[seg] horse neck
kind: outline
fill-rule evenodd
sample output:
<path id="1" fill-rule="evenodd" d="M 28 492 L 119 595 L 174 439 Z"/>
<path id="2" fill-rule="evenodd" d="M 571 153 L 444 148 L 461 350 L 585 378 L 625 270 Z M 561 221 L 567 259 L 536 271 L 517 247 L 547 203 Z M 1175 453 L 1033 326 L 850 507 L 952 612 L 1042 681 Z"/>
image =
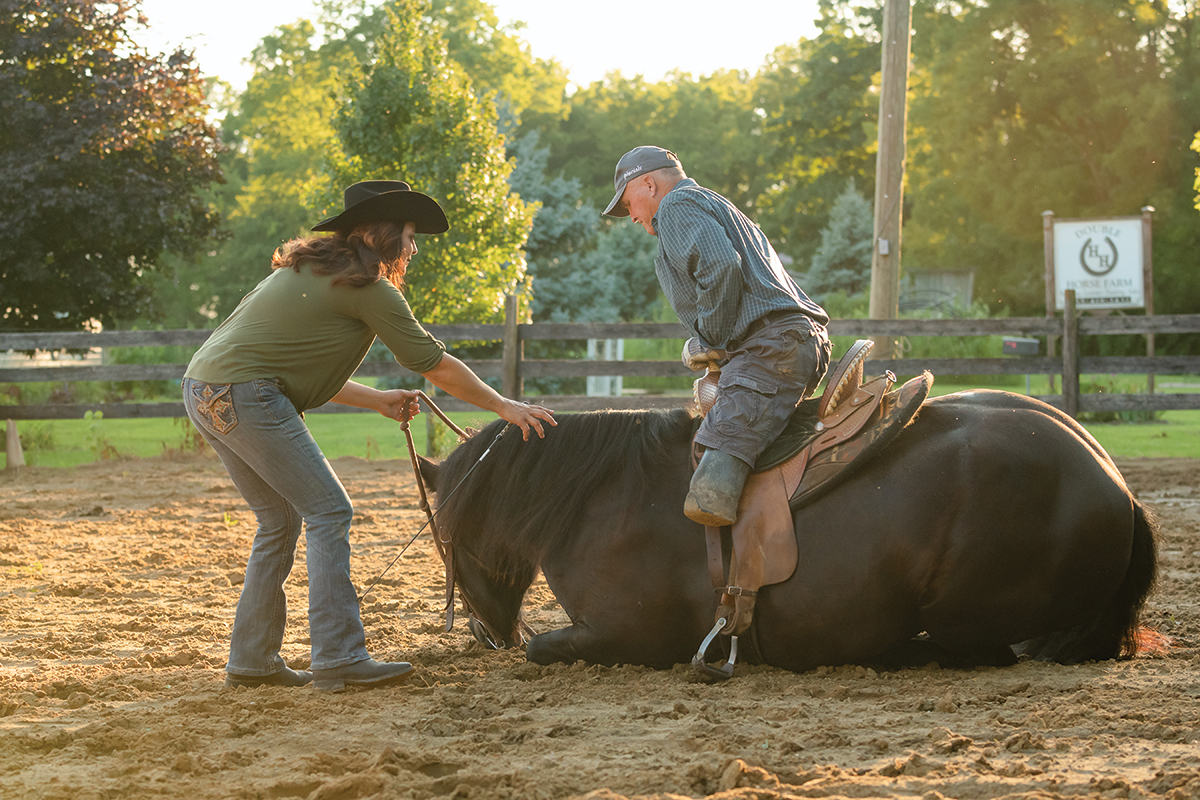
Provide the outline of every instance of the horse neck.
<path id="1" fill-rule="evenodd" d="M 525 442 L 515 438 L 482 464 L 488 467 L 475 483 L 480 502 L 474 505 L 472 530 L 466 535 L 480 560 L 506 564 L 507 570 L 527 564 L 539 567 L 549 550 L 569 544 L 578 529 L 577 522 L 589 503 L 616 479 L 634 492 L 651 483 L 664 468 L 686 463 L 686 453 L 695 425 L 686 412 L 603 412 L 565 416 L 544 440 Z"/>

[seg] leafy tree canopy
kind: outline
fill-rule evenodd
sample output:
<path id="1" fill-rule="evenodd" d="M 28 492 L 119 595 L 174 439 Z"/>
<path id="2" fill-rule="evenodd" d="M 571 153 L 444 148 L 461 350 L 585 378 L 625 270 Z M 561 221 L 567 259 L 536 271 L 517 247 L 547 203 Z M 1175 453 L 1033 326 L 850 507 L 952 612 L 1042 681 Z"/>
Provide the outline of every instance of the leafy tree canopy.
<path id="1" fill-rule="evenodd" d="M 576 92 L 567 100 L 566 118 L 527 114 L 522 129 L 541 129 L 543 141 L 551 148 L 550 169 L 580 180 L 584 199 L 602 209 L 612 197 L 613 171 L 621 154 L 641 144 L 655 144 L 677 152 L 689 176 L 725 195 L 745 210 L 752 211 L 759 170 L 760 117 L 754 110 L 750 80 L 743 72 L 724 71 L 696 78 L 686 73 L 674 73 L 662 82 L 650 83 L 639 76 L 628 78 L 616 73 Z"/>
<path id="2" fill-rule="evenodd" d="M 1180 136 L 1177 116 L 1186 114 L 1197 121 L 1195 106 L 1187 110 L 1171 87 L 1173 72 L 1197 56 L 1168 47 L 1164 35 L 1172 26 L 1165 3 L 1154 0 L 963 0 L 918 0 L 914 10 L 914 60 L 919 66 L 918 88 L 911 101 L 910 122 L 919 146 L 910 149 L 910 221 L 905 230 L 905 260 L 976 269 L 976 286 L 993 308 L 1040 309 L 1043 301 L 1041 212 L 1049 208 L 1061 217 L 1135 215 L 1149 203 L 1170 214 L 1179 190 L 1171 187 L 1186 155 L 1187 139 Z M 1156 259 L 1156 268 L 1172 269 L 1167 262 Z"/>
<path id="3" fill-rule="evenodd" d="M 244 91 L 231 103 L 221 129 L 228 146 L 223 158 L 229 184 L 216 200 L 226 217 L 230 240 L 210 256 L 179 265 L 175 286 L 160 285 L 160 299 L 171 298 L 173 318 L 186 325 L 205 325 L 228 315 L 248 290 L 269 273 L 270 253 L 286 240 L 303 235 L 331 204 L 340 204 L 341 188 L 326 159 L 342 157 L 334 116 L 348 100 L 347 92 L 376 58 L 380 37 L 389 32 L 389 8 L 364 0 L 326 0 L 316 21 L 302 20 L 280 26 L 261 41 L 249 57 L 255 71 Z M 495 96 L 511 128 L 527 106 L 553 116 L 561 106 L 566 78 L 559 64 L 532 58 L 512 26 L 501 26 L 490 6 L 476 1 L 448 3 L 440 0 L 415 10 L 431 37 L 440 38 L 459 72 L 469 76 L 472 90 L 485 105 Z"/>
<path id="4" fill-rule="evenodd" d="M 407 276 L 409 301 L 420 318 L 429 322 L 495 320 L 502 314 L 504 297 L 526 281 L 526 266 L 523 251 L 536 209 L 511 193 L 507 180 L 512 167 L 507 160 L 494 104 L 473 92 L 468 77 L 449 56 L 438 32 L 424 24 L 429 8 L 422 0 L 393 0 L 383 6 L 389 27 L 377 38 L 373 61 L 349 89 L 347 100 L 335 117 L 339 149 L 329 156 L 338 196 L 328 198 L 326 212 L 340 208 L 340 188 L 360 180 L 403 177 L 416 189 L 439 199 L 452 225 L 448 233 L 425 238 Z"/>
<path id="5" fill-rule="evenodd" d="M 1041 212 L 1049 207 L 1061 217 L 1135 215 L 1143 205 L 1154 205 L 1156 311 L 1191 311 L 1200 299 L 1200 272 L 1192 266 L 1200 244 L 1192 144 L 1200 127 L 1200 16 L 1192 0 L 914 0 L 903 243 L 904 269 L 974 269 L 976 293 L 998 313 L 1042 313 Z M 819 35 L 778 48 L 756 73 L 674 74 L 657 83 L 616 73 L 566 96 L 561 66 L 532 58 L 517 25 L 501 25 L 485 0 L 431 0 L 402 8 L 440 43 L 456 87 L 465 75 L 480 109 L 505 136 L 512 193 L 542 206 L 526 245 L 537 318 L 601 319 L 601 306 L 623 319 L 636 319 L 643 278 L 652 278 L 653 239 L 595 215 L 611 196 L 613 166 L 621 153 L 638 144 L 656 143 L 678 151 L 691 177 L 729 197 L 762 225 L 778 250 L 799 265 L 811 264 L 831 226 L 834 205 L 852 179 L 869 199 L 874 181 L 881 2 L 820 0 Z M 397 6 L 368 0 L 328 0 L 316 25 L 283 26 L 255 52 L 256 75 L 226 121 L 228 187 L 218 196 L 235 238 L 214 258 L 202 259 L 215 287 L 229 285 L 229 308 L 253 282 L 236 284 L 237 276 L 266 274 L 268 253 L 284 239 L 304 232 L 325 207 L 339 205 L 343 178 L 377 169 L 380 177 L 407 177 L 432 194 L 452 184 L 415 178 L 393 103 L 376 92 L 343 119 L 337 115 L 376 75 Z M 484 169 L 503 182 L 507 167 L 490 155 Z M 354 169 L 331 173 L 324 163 L 328 153 Z M 414 263 L 414 279 L 433 254 L 431 241 Z M 461 248 L 451 267 L 474 257 Z M 515 271 L 499 283 L 524 284 Z M 510 207 L 499 201 L 492 211 L 503 216 Z M 361 144 L 344 137 L 360 130 Z"/>
<path id="6" fill-rule="evenodd" d="M 878 23 L 878 10 L 873 10 L 856 22 L 846 17 L 846 9 L 825 2 L 817 37 L 775 49 L 756 78 L 756 102 L 763 115 L 763 177 L 755 196 L 759 220 L 777 248 L 803 263 L 809 259 L 818 245 L 821 230 L 848 182 L 873 188 L 876 156 L 880 46 L 872 34 Z"/>
<path id="7" fill-rule="evenodd" d="M 94 0 L 0 0 L 0 181 L 5 187 L 0 206 L 7 225 L 0 247 L 0 330 L 66 330 L 84 328 L 92 319 L 107 324 L 152 314 L 147 277 L 160 269 L 165 253 L 193 253 L 208 246 L 217 230 L 218 218 L 201 193 L 220 178 L 217 135 L 208 122 L 203 82 L 190 56 L 181 51 L 165 56 L 151 54 L 136 44 L 129 29 L 146 21 L 134 16 L 136 5 L 99 3 Z"/>
<path id="8" fill-rule="evenodd" d="M 503 105 L 518 121 L 526 110 L 545 115 L 558 115 L 562 113 L 567 77 L 565 69 L 559 62 L 533 58 L 527 43 L 518 37 L 522 24 L 501 25 L 493 7 L 481 0 L 431 0 L 429 11 L 430 23 L 441 31 L 450 57 L 457 62 L 470 77 L 476 91 L 495 92 Z"/>

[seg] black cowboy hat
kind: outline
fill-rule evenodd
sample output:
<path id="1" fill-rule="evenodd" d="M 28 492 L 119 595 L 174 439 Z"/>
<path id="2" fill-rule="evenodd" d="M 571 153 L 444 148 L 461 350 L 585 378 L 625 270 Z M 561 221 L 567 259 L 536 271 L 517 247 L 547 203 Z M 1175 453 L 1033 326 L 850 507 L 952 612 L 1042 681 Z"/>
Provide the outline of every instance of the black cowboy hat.
<path id="1" fill-rule="evenodd" d="M 426 195 L 412 190 L 408 183 L 394 180 L 375 180 L 355 183 L 344 190 L 344 211 L 340 214 L 325 220 L 312 228 L 314 232 L 331 231 L 347 231 L 362 223 L 386 221 L 414 222 L 417 233 L 435 234 L 447 231 L 449 224 L 444 212 L 436 200 Z"/>

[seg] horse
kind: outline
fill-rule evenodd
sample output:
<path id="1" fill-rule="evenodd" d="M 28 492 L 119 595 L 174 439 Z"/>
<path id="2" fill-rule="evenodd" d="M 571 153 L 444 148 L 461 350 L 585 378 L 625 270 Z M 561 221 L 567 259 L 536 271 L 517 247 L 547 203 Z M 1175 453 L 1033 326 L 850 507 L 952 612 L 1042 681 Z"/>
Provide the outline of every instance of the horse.
<path id="1" fill-rule="evenodd" d="M 1065 663 L 1133 657 L 1139 649 L 1140 613 L 1155 583 L 1158 533 L 1152 514 L 1133 496 L 1111 458 L 1080 424 L 1054 407 L 1027 396 L 992 390 L 973 390 L 925 400 L 917 417 L 887 448 L 832 490 L 792 512 L 800 559 L 790 579 L 761 589 L 751 630 L 742 638 L 745 660 L 797 671 L 850 663 L 886 666 L 937 661 L 944 666 L 1007 665 L 1023 657 Z M 681 512 L 690 478 L 689 448 L 699 421 L 689 409 L 591 412 L 562 416 L 542 439 L 504 438 L 502 420 L 469 437 L 439 464 L 420 458 L 419 471 L 438 499 L 439 535 L 453 547 L 453 576 L 476 638 L 493 648 L 525 647 L 527 660 L 538 663 L 630 664 L 661 668 L 688 662 L 712 625 L 717 601 L 707 568 L 704 529 Z M 573 624 L 532 636 L 520 606 L 539 570 Z"/>

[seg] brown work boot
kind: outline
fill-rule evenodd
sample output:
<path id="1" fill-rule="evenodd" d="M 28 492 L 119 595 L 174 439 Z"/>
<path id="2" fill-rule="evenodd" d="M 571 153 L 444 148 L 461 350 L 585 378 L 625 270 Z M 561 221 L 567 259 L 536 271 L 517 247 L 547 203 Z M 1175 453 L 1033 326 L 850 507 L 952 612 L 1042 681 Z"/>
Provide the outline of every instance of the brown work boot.
<path id="1" fill-rule="evenodd" d="M 348 665 L 335 668 L 313 670 L 313 686 L 320 691 L 339 692 L 348 687 L 373 688 L 398 683 L 407 679 L 413 671 L 413 667 L 407 662 L 376 662 L 371 658 Z"/>
<path id="2" fill-rule="evenodd" d="M 692 477 L 688 494 L 685 501 L 684 512 L 688 518 L 703 525 L 718 527 L 732 524 L 736 521 L 738 502 L 751 467 L 739 458 L 716 450 L 706 449 Z"/>

